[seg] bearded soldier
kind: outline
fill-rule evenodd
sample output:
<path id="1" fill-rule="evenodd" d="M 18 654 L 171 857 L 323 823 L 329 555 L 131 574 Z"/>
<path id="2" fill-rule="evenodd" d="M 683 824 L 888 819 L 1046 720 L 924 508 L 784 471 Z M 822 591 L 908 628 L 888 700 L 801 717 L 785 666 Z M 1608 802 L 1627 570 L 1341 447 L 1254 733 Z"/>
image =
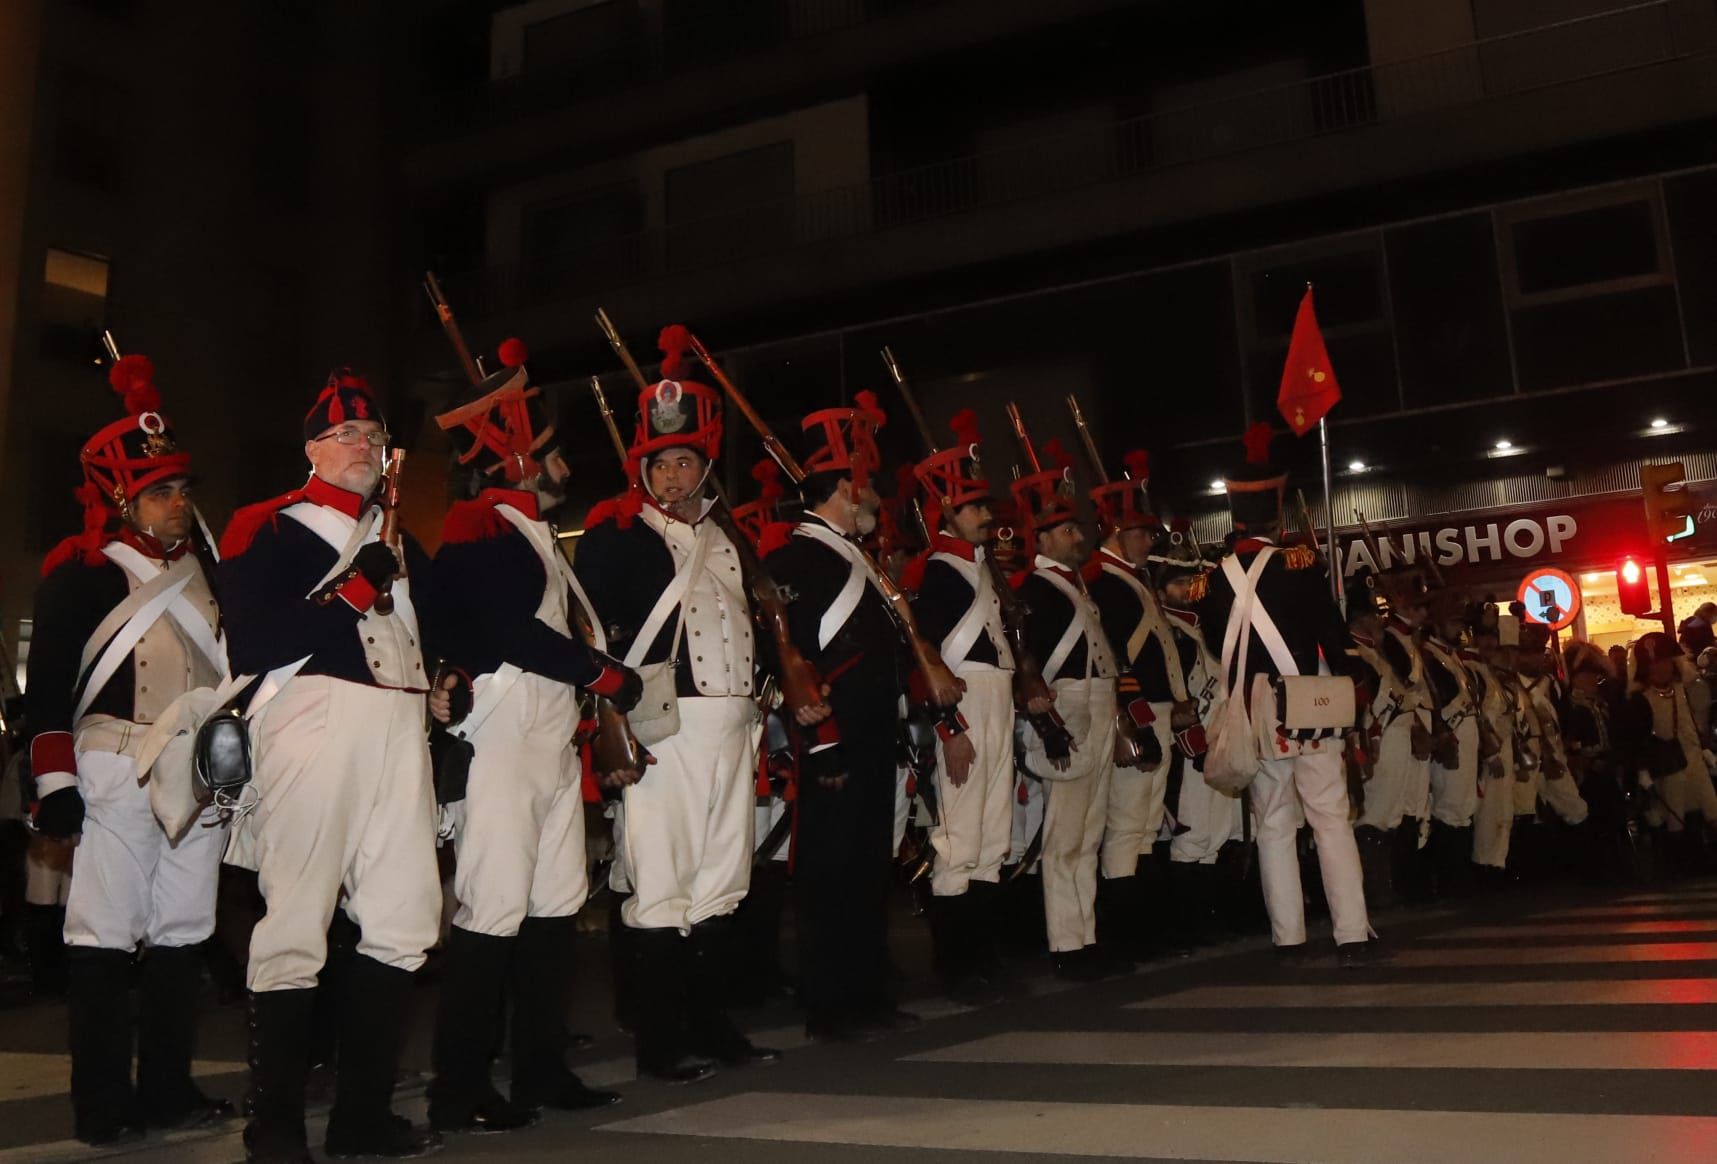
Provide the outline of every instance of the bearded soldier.
<path id="1" fill-rule="evenodd" d="M 37 830 L 67 844 L 80 834 L 64 925 L 75 1134 L 86 1143 L 102 1145 L 137 1137 L 144 1127 L 187 1127 L 231 1114 L 231 1105 L 202 1095 L 190 1078 L 202 972 L 198 947 L 213 931 L 218 867 L 227 832 L 209 808 L 179 835 L 169 835 L 152 812 L 150 787 L 139 779 L 136 757 L 145 729 L 191 688 L 215 686 L 226 676 L 226 650 L 211 582 L 212 554 L 202 536 L 191 500 L 190 463 L 163 415 L 149 359 L 133 354 L 113 364 L 109 380 L 129 413 L 96 433 L 82 448 L 84 530 L 48 554 L 36 598 L 28 677 Z M 143 943 L 141 1008 L 134 1021 L 130 1001 L 130 969 L 137 944 Z M 132 1028 L 138 1025 L 137 1086 L 132 1086 Z"/>
<path id="2" fill-rule="evenodd" d="M 591 510 L 574 565 L 612 652 L 646 675 L 643 701 L 632 713 L 633 726 L 657 759 L 646 778 L 625 789 L 618 819 L 620 873 L 633 892 L 621 910 L 633 956 L 632 978 L 639 1004 L 635 1025 L 638 1070 L 674 1083 L 707 1078 L 715 1061 L 735 1066 L 778 1058 L 778 1051 L 753 1046 L 726 1014 L 735 962 L 732 916 L 747 892 L 754 847 L 754 786 L 757 770 L 756 644 L 740 551 L 712 516 L 707 484 L 722 443 L 721 402 L 716 391 L 689 378 L 690 363 L 670 328 L 664 332 L 662 380 L 641 390 L 629 463 L 638 483 L 622 496 Z"/>
<path id="3" fill-rule="evenodd" d="M 468 496 L 449 511 L 434 569 L 450 660 L 474 680 L 470 713 L 456 730 L 474 748 L 464 798 L 455 802 L 456 910 L 446 942 L 434 1051 L 436 1077 L 430 1089 L 430 1123 L 439 1130 L 497 1132 L 529 1125 L 538 1106 L 575 1110 L 615 1102 L 618 1094 L 586 1088 L 564 1062 L 576 914 L 588 896 L 581 763 L 575 739 L 579 721 L 578 688 L 613 698 L 623 712 L 635 704 L 641 685 L 635 673 L 585 642 L 572 567 L 560 553 L 549 515 L 563 502 L 569 470 L 536 388 L 527 388 L 523 343 L 510 339 L 501 346 L 503 369 L 477 384 L 436 420 L 453 440 L 458 478 Z M 497 1044 L 504 992 L 513 996 L 511 1103 L 494 1092 L 487 1064 Z"/>
<path id="4" fill-rule="evenodd" d="M 1445 589 L 1431 594 L 1433 617 L 1421 645 L 1434 719 L 1430 773 L 1431 855 L 1439 894 L 1460 893 L 1467 885 L 1473 852 L 1473 822 L 1478 806 L 1481 756 L 1480 704 L 1482 689 L 1461 651 L 1462 609 Z"/>
<path id="5" fill-rule="evenodd" d="M 1345 674 L 1347 667 L 1345 627 L 1310 547 L 1279 548 L 1286 475 L 1269 463 L 1270 427 L 1258 423 L 1246 433 L 1247 464 L 1225 480 L 1234 527 L 1232 554 L 1222 568 L 1196 580 L 1191 592 L 1208 642 L 1221 645 L 1221 665 L 1229 698 L 1245 698 L 1260 735 L 1275 745 L 1263 755 L 1250 794 L 1260 873 L 1275 946 L 1292 950 L 1307 943 L 1295 836 L 1302 821 L 1312 827 L 1339 954 L 1344 962 L 1363 960 L 1372 950 L 1358 850 L 1354 842 L 1339 730 L 1290 730 L 1282 723 L 1273 696 L 1275 682 L 1285 676 Z M 1239 591 L 1250 596 L 1250 618 L 1230 636 Z M 1238 673 L 1242 630 L 1247 634 L 1244 673 Z"/>
<path id="6" fill-rule="evenodd" d="M 936 966 L 951 997 L 968 1002 L 994 1001 L 999 995 L 1000 870 L 1009 853 L 1013 830 L 1014 747 L 1013 654 L 1008 640 L 991 562 L 992 492 L 981 467 L 976 414 L 964 409 L 949 422 L 957 443 L 917 464 L 916 475 L 923 489 L 926 522 L 932 533 L 926 554 L 913 562 L 903 579 L 906 589 L 917 593 L 912 607 L 921 630 L 965 687 L 956 715 L 940 718 L 934 787 L 941 814 L 929 837 L 933 850 L 931 921 Z"/>
<path id="7" fill-rule="evenodd" d="M 880 462 L 874 434 L 885 420 L 871 393 L 859 393 L 856 408 L 825 409 L 806 416 L 802 424 L 816 446 L 806 461 L 801 491 L 807 513 L 783 545 L 766 559 L 773 575 L 787 588 L 792 639 L 826 684 L 833 717 L 801 749 L 794 872 L 800 895 L 801 997 L 810 1035 L 840 1041 L 913 1024 L 917 1020 L 895 1008 L 889 977 L 887 935 L 902 670 L 899 636 L 871 565 L 854 541 L 871 524 L 879 501 L 870 481 Z"/>
<path id="8" fill-rule="evenodd" d="M 1111 973 L 1117 967 L 1096 949 L 1096 899 L 1099 851 L 1108 805 L 1108 789 L 1114 764 L 1117 665 L 1096 606 L 1080 573 L 1086 557 L 1085 536 L 1072 501 L 1072 482 L 1064 458 L 1052 441 L 1045 451 L 1063 467 L 1033 472 L 1014 482 L 1012 489 L 1036 553 L 1029 572 L 1017 586 L 1026 613 L 1026 640 L 1054 693 L 1058 709 L 1075 744 L 1070 757 L 1054 757 L 1035 729 L 1027 733 L 1023 762 L 1043 784 L 1042 883 L 1048 945 L 1059 976 L 1082 981 Z"/>
<path id="9" fill-rule="evenodd" d="M 304 1095 L 311 1007 L 337 902 L 360 931 L 356 947 L 342 973 L 340 1062 L 325 1144 L 330 1155 L 414 1156 L 435 1148 L 440 1137 L 391 1114 L 391 1098 L 416 972 L 438 935 L 441 901 L 435 850 L 435 809 L 424 723 L 428 678 L 412 582 L 429 579 L 429 560 L 407 534 L 396 548 L 378 539 L 383 518 L 375 497 L 389 434 L 369 383 L 347 368 L 332 373 L 302 423 L 311 476 L 304 487 L 236 512 L 223 538 L 220 578 L 237 671 L 263 677 L 248 705 L 258 804 L 236 829 L 230 860 L 256 868 L 266 909 L 251 938 L 249 972 L 253 1109 L 245 1140 L 251 1160 L 305 1161 Z"/>
<path id="10" fill-rule="evenodd" d="M 1539 745 L 1538 761 L 1529 790 L 1520 791 L 1516 803 L 1517 817 L 1531 814 L 1527 826 L 1538 830 L 1538 800 L 1542 800 L 1562 827 L 1553 836 L 1568 841 L 1563 856 L 1573 858 L 1581 855 L 1589 809 L 1576 782 L 1568 759 L 1561 724 L 1561 709 L 1565 696 L 1550 649 L 1550 631 L 1544 624 L 1532 622 L 1522 624 L 1518 673 L 1528 719 L 1534 722 Z M 1580 830 L 1570 837 L 1569 830 Z"/>

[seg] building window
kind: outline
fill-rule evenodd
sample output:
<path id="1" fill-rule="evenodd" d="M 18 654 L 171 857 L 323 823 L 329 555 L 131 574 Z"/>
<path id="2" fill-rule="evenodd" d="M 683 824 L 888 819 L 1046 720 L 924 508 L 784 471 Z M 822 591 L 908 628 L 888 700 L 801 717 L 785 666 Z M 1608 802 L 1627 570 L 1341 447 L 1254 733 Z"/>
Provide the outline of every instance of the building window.
<path id="1" fill-rule="evenodd" d="M 77 364 L 90 364 L 99 360 L 102 352 L 100 337 L 106 323 L 109 276 L 109 260 L 99 256 L 49 248 L 45 256 L 39 349 L 42 356 Z"/>
<path id="2" fill-rule="evenodd" d="M 794 235 L 793 201 L 795 193 L 794 144 L 789 140 L 667 170 L 665 177 L 665 207 L 668 232 L 668 261 L 674 268 L 685 269 L 731 261 L 790 245 Z"/>
<path id="3" fill-rule="evenodd" d="M 529 208 L 524 212 L 522 246 L 526 292 L 532 296 L 564 297 L 626 283 L 648 270 L 643 249 L 644 201 L 633 183 L 621 183 Z"/>
<path id="4" fill-rule="evenodd" d="M 1664 372 L 1686 366 L 1686 356 L 1662 203 L 1656 185 L 1606 189 L 1568 198 L 1535 201 L 1497 211 L 1497 232 L 1520 386 L 1525 391 L 1565 388 Z"/>
<path id="5" fill-rule="evenodd" d="M 123 183 L 125 135 L 124 124 L 127 96 L 121 87 L 102 77 L 74 70 L 63 75 L 59 88 L 59 106 L 53 141 L 54 171 L 59 178 L 109 192 L 117 191 Z"/>
<path id="6" fill-rule="evenodd" d="M 614 83 L 629 79 L 641 66 L 636 47 L 636 6 L 616 0 L 606 0 L 566 13 L 527 24 L 523 30 L 522 71 L 533 80 L 551 79 L 582 85 Z"/>

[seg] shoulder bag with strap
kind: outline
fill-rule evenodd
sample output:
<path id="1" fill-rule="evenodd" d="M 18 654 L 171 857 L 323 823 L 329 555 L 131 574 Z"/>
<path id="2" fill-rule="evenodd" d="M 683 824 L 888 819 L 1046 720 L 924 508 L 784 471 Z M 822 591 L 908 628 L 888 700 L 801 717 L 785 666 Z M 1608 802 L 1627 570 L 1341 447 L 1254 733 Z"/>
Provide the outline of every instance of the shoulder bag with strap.
<path id="1" fill-rule="evenodd" d="M 643 688 L 639 702 L 628 715 L 635 737 L 647 748 L 679 732 L 680 722 L 677 688 L 677 671 L 684 633 L 685 603 L 703 567 L 715 529 L 713 523 L 703 522 L 697 528 L 693 550 L 682 568 L 659 597 L 622 661 L 639 674 Z M 676 624 L 668 659 L 650 665 L 642 662 L 671 611 L 677 611 Z"/>

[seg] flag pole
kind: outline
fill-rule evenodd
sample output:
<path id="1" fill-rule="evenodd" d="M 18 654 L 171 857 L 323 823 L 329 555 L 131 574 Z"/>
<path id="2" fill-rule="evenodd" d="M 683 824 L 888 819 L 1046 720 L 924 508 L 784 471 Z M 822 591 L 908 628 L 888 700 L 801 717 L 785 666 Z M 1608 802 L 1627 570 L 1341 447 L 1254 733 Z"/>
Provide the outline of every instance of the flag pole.
<path id="1" fill-rule="evenodd" d="M 1322 471 L 1326 512 L 1326 543 L 1329 558 L 1328 567 L 1332 596 L 1345 615 L 1344 595 L 1341 583 L 1341 568 L 1335 535 L 1330 450 L 1326 418 L 1319 418 Z"/>

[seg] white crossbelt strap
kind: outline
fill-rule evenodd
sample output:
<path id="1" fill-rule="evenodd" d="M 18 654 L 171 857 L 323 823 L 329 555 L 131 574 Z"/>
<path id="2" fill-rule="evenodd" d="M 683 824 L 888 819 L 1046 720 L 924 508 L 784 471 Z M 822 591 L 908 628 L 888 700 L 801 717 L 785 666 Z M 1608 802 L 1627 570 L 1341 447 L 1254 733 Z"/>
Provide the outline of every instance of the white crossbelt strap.
<path id="1" fill-rule="evenodd" d="M 994 596 L 994 585 L 987 565 L 976 560 L 969 562 L 952 554 L 938 551 L 931 558 L 949 563 L 974 589 L 974 598 L 965 613 L 940 644 L 940 655 L 951 669 L 957 668 L 966 661 L 980 635 L 988 634 L 997 654 L 999 666 L 1005 670 L 1013 667 L 1014 661 L 1004 635 L 996 624 L 1000 614 L 992 603 Z M 985 554 L 986 550 L 981 547 L 976 549 L 976 554 Z"/>
<path id="2" fill-rule="evenodd" d="M 1136 571 L 1105 559 L 1100 565 L 1104 571 L 1119 578 L 1133 589 L 1142 604 L 1141 619 L 1126 643 L 1126 658 L 1116 662 L 1130 665 L 1142 649 L 1147 636 L 1155 636 L 1163 653 L 1166 673 L 1173 698 L 1180 703 L 1188 699 L 1178 651 L 1171 631 L 1154 593 L 1139 577 Z"/>
<path id="3" fill-rule="evenodd" d="M 595 613 L 593 605 L 546 523 L 533 519 L 510 505 L 500 504 L 495 506 L 495 510 L 524 534 L 538 553 L 550 582 L 558 575 L 571 590 L 586 611 L 595 649 L 606 651 L 606 633 Z M 543 617 L 549 604 L 555 600 L 551 590 L 539 606 L 538 617 Z M 569 617 L 569 624 L 576 620 Z"/>
<path id="4" fill-rule="evenodd" d="M 227 674 L 228 664 L 226 647 L 205 615 L 181 594 L 169 606 L 166 613 L 179 625 L 204 657 L 219 674 Z M 141 582 L 149 581 L 163 572 L 161 566 L 133 547 L 123 542 L 113 542 L 102 551 Z M 193 555 L 187 553 L 179 561 L 195 561 Z"/>
<path id="5" fill-rule="evenodd" d="M 174 568 L 162 572 L 129 596 L 146 595 L 104 649 L 84 685 L 73 718 L 74 725 L 84 714 L 90 705 L 145 634 L 166 611 L 193 577 L 190 571 L 198 568 L 194 559 L 186 557 L 173 564 Z M 93 635 L 84 652 L 86 659 L 97 639 Z"/>
<path id="6" fill-rule="evenodd" d="M 714 528 L 712 522 L 699 522 L 694 538 L 694 548 L 682 569 L 678 571 L 659 597 L 636 637 L 624 660 L 626 666 L 634 668 L 640 665 L 670 613 L 679 610 L 671 653 L 677 655 L 684 621 L 684 606 L 682 600 L 695 584 L 696 577 L 701 571 L 709 550 Z"/>
<path id="7" fill-rule="evenodd" d="M 465 740 L 471 740 L 522 675 L 523 670 L 513 663 L 503 663 L 487 677 L 489 681 L 474 702 L 470 711 L 458 725 L 450 729 L 451 734 Z"/>
<path id="8" fill-rule="evenodd" d="M 359 518 L 349 532 L 332 512 L 314 503 L 302 502 L 285 508 L 281 512 L 295 520 L 336 549 L 336 562 L 304 597 L 309 598 L 346 570 L 357 551 L 367 540 L 375 528 L 380 511 L 372 507 Z M 254 716 L 298 673 L 312 656 L 306 656 L 268 672 L 247 707 L 246 717 Z M 395 613 L 408 618 L 415 636 L 416 620 L 401 586 L 395 597 Z"/>
<path id="9" fill-rule="evenodd" d="M 1087 640 L 1086 665 L 1087 678 L 1093 673 L 1094 655 L 1099 644 L 1107 647 L 1100 624 L 1095 624 L 1094 607 L 1087 593 L 1063 577 L 1059 571 L 1048 567 L 1041 567 L 1033 572 L 1048 581 L 1069 598 L 1073 608 L 1074 616 L 1043 667 L 1042 674 L 1046 682 L 1052 682 L 1058 677 L 1061 668 L 1082 636 Z"/>
<path id="10" fill-rule="evenodd" d="M 795 527 L 794 534 L 815 540 L 834 549 L 848 561 L 849 575 L 841 590 L 819 621 L 818 648 L 826 648 L 856 610 L 863 595 L 867 582 L 880 591 L 880 586 L 858 547 L 819 522 L 808 521 Z"/>
<path id="11" fill-rule="evenodd" d="M 1225 698 L 1232 698 L 1236 690 L 1243 690 L 1255 601 L 1255 585 L 1274 549 L 1267 546 L 1258 554 L 1249 570 L 1242 571 L 1236 558 L 1230 555 L 1221 566 L 1235 596 L 1224 636 L 1221 660 L 1221 683 Z M 1235 671 L 1233 684 L 1229 679 L 1231 671 Z"/>
<path id="12" fill-rule="evenodd" d="M 1259 563 L 1275 552 L 1273 548 L 1267 547 L 1260 551 L 1250 570 L 1243 574 L 1236 558 L 1231 556 L 1223 562 L 1224 571 L 1238 596 L 1241 586 L 1247 587 L 1251 629 L 1256 631 L 1281 676 L 1288 677 L 1300 676 L 1300 672 L 1283 638 L 1265 606 L 1256 600 L 1256 582 L 1262 572 Z"/>

